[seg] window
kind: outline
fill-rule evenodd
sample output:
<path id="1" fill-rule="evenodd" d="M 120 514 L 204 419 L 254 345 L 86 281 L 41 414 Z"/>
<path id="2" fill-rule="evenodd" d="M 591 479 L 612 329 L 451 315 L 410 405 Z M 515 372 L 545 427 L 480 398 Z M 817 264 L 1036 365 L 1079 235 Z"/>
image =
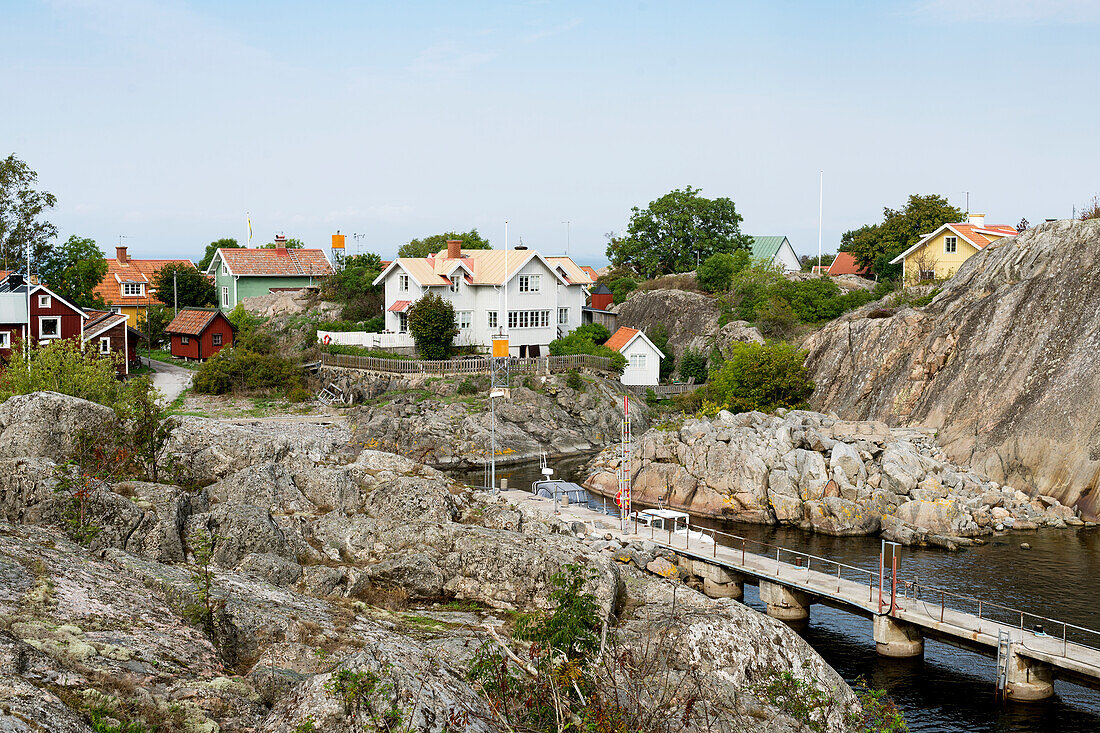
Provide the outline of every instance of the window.
<path id="1" fill-rule="evenodd" d="M 538 292 L 540 288 L 540 275 L 520 275 L 518 279 L 518 286 L 519 292 Z"/>
<path id="2" fill-rule="evenodd" d="M 450 291 L 453 293 L 457 293 L 459 289 L 459 284 L 461 280 L 461 275 L 456 274 L 449 277 L 450 285 Z"/>
<path id="3" fill-rule="evenodd" d="M 52 304 L 52 299 L 50 295 L 41 295 L 41 293 L 38 297 L 38 304 L 40 308 L 50 308 Z"/>
<path id="4" fill-rule="evenodd" d="M 472 324 L 472 311 L 456 311 L 455 319 L 456 327 L 460 329 L 469 329 Z"/>
<path id="5" fill-rule="evenodd" d="M 957 237 L 953 236 L 947 236 L 944 240 L 944 252 L 949 254 L 957 252 Z"/>
<path id="6" fill-rule="evenodd" d="M 188 345 L 189 343 L 189 337 L 187 336 L 181 336 L 181 345 Z"/>
<path id="7" fill-rule="evenodd" d="M 569 322 L 569 308 L 558 308 L 558 325 L 567 325 Z"/>
<path id="8" fill-rule="evenodd" d="M 632 353 L 629 358 L 629 366 L 633 369 L 645 369 L 646 365 L 646 353 Z"/>
<path id="9" fill-rule="evenodd" d="M 108 354 L 111 352 L 110 341 L 111 341 L 110 337 L 101 337 L 99 340 L 99 354 Z"/>
<path id="10" fill-rule="evenodd" d="M 212 346 L 218 346 L 222 345 L 223 341 L 222 342 L 223 335 L 220 333 L 216 333 L 212 335 Z"/>
<path id="11" fill-rule="evenodd" d="M 230 306 L 229 299 L 229 288 L 226 286 L 222 286 L 222 300 L 223 306 Z"/>
<path id="12" fill-rule="evenodd" d="M 39 339 L 51 339 L 60 338 L 60 317 L 54 316 L 50 317 L 40 317 Z"/>
<path id="13" fill-rule="evenodd" d="M 228 269 L 226 264 L 223 260 L 221 271 L 222 271 L 222 275 L 228 275 Z"/>
<path id="14" fill-rule="evenodd" d="M 936 279 L 936 274 L 934 269 L 929 270 L 921 269 L 919 272 L 919 280 L 922 282 L 934 280 Z"/>
<path id="15" fill-rule="evenodd" d="M 498 324 L 498 315 L 497 311 L 487 311 L 487 326 L 490 328 L 496 328 Z"/>
<path id="16" fill-rule="evenodd" d="M 550 310 L 531 310 L 529 311 L 509 311 L 508 316 L 508 328 L 527 328 L 550 327 Z"/>
<path id="17" fill-rule="evenodd" d="M 114 306 L 110 307 L 110 312 L 114 314 L 120 314 L 121 312 L 121 307 L 119 306 Z"/>
<path id="18" fill-rule="evenodd" d="M 399 333 L 408 333 L 408 317 L 406 312 L 402 312 L 398 314 L 399 325 L 398 329 Z"/>
<path id="19" fill-rule="evenodd" d="M 7 349 L 11 348 L 11 333 L 7 331 L 2 331 L 0 334 L 0 348 Z"/>
<path id="20" fill-rule="evenodd" d="M 122 296 L 129 297 L 136 297 L 144 295 L 144 284 L 135 282 L 126 282 L 122 284 L 123 288 Z"/>
<path id="21" fill-rule="evenodd" d="M 409 275 L 403 274 L 398 276 L 399 287 L 399 291 L 403 292 L 407 292 L 409 289 Z"/>

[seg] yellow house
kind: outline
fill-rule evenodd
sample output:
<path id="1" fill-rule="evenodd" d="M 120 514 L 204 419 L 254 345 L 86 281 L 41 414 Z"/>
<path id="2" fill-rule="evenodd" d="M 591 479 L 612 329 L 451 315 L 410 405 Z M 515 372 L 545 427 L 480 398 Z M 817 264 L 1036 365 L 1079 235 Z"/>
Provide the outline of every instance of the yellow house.
<path id="1" fill-rule="evenodd" d="M 985 226 L 983 214 L 970 214 L 966 223 L 952 223 L 944 224 L 930 234 L 924 235 L 922 239 L 893 260 L 891 264 L 903 263 L 903 282 L 909 284 L 931 280 L 948 280 L 968 258 L 997 240 L 1018 234 L 1015 227 L 999 225 Z"/>
<path id="2" fill-rule="evenodd" d="M 190 260 L 135 259 L 128 257 L 127 246 L 117 246 L 115 258 L 106 260 L 107 272 L 102 282 L 92 291 L 102 297 L 111 311 L 126 316 L 128 326 L 137 328 L 141 318 L 150 305 L 163 302 L 153 286 L 153 280 L 157 270 L 167 264 L 183 264 L 190 267 L 195 267 Z M 171 306 L 172 294 L 168 292 L 166 304 Z"/>

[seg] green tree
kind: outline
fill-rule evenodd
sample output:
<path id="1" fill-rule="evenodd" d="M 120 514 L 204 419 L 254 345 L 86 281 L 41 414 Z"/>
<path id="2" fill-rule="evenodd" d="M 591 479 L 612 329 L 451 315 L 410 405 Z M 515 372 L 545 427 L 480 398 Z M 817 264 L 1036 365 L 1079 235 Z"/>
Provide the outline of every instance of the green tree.
<path id="1" fill-rule="evenodd" d="M 172 309 L 155 302 L 143 310 L 138 320 L 138 330 L 145 335 L 151 346 L 158 346 L 166 341 L 167 336 L 165 332 L 173 317 Z"/>
<path id="2" fill-rule="evenodd" d="M 214 284 L 204 273 L 187 263 L 169 262 L 153 273 L 152 285 L 156 290 L 157 298 L 167 305 L 174 305 L 180 308 L 189 307 L 204 307 L 214 305 L 216 301 L 216 289 Z"/>
<path id="3" fill-rule="evenodd" d="M 803 408 L 815 388 L 804 365 L 806 353 L 789 344 L 763 345 L 752 343 L 740 343 L 733 346 L 729 357 L 723 366 L 711 375 L 707 387 L 707 396 L 720 406 L 733 412 L 745 412 L 757 410 L 770 413 L 779 408 Z"/>
<path id="4" fill-rule="evenodd" d="M 861 265 L 874 268 L 874 272 L 881 278 L 894 279 L 900 272 L 901 265 L 890 265 L 889 261 L 920 240 L 924 234 L 928 234 L 946 223 L 957 222 L 963 220 L 964 212 L 948 203 L 945 197 L 933 194 L 927 195 L 914 194 L 909 196 L 904 208 L 896 210 L 884 206 L 883 222 L 846 232 L 842 236 L 840 250 L 850 252 Z"/>
<path id="5" fill-rule="evenodd" d="M 412 304 L 408 309 L 408 327 L 421 357 L 425 359 L 447 359 L 450 355 L 453 341 L 459 330 L 455 326 L 455 311 L 452 303 L 433 293 L 428 293 Z"/>
<path id="6" fill-rule="evenodd" d="M 384 298 L 384 289 L 382 285 L 373 285 L 374 281 L 383 269 L 380 256 L 373 253 L 365 253 L 346 258 L 344 267 L 326 279 L 322 285 L 322 298 L 343 304 L 342 319 L 349 321 L 363 321 L 380 316 Z"/>
<path id="7" fill-rule="evenodd" d="M 476 228 L 464 233 L 450 232 L 428 236 L 421 239 L 414 239 L 399 248 L 398 257 L 423 258 L 446 249 L 446 240 L 462 240 L 462 249 L 491 249 L 490 242 L 479 234 Z"/>
<path id="8" fill-rule="evenodd" d="M 574 330 L 564 337 L 551 341 L 547 348 L 551 356 L 560 356 L 584 354 L 608 358 L 613 369 L 622 370 L 626 364 L 626 358 L 619 352 L 611 349 L 600 342 L 593 339 L 603 335 L 595 329 L 600 328 L 605 335 L 608 330 L 597 324 L 587 324 Z"/>
<path id="9" fill-rule="evenodd" d="M 222 238 L 209 243 L 206 247 L 204 255 L 198 266 L 199 271 L 204 272 L 207 270 L 215 254 L 217 249 L 222 249 L 243 248 L 236 239 L 230 238 Z"/>
<path id="10" fill-rule="evenodd" d="M 696 384 L 701 384 L 707 381 L 708 371 L 707 358 L 704 353 L 695 351 L 690 349 L 685 349 L 681 357 L 679 365 L 679 375 L 682 381 L 686 382 L 694 377 Z"/>
<path id="11" fill-rule="evenodd" d="M 8 270 L 19 269 L 19 263 L 25 263 L 28 245 L 31 251 L 32 269 L 37 269 L 46 255 L 50 240 L 57 235 L 56 226 L 42 218 L 45 211 L 56 206 L 56 197 L 48 192 L 36 190 L 37 173 L 12 154 L 0 162 L 0 255 L 3 259 L 3 267 Z"/>
<path id="12" fill-rule="evenodd" d="M 638 283 L 634 278 L 628 277 L 621 277 L 610 282 L 608 286 L 612 293 L 614 303 L 620 303 L 625 302 L 630 293 L 637 289 Z"/>
<path id="13" fill-rule="evenodd" d="M 644 210 L 634 206 L 626 237 L 610 241 L 606 254 L 614 265 L 628 265 L 642 275 L 650 278 L 665 274 L 694 270 L 699 262 L 718 252 L 730 253 L 739 249 L 751 249 L 751 239 L 740 232 L 741 217 L 737 212 L 733 201 L 727 198 L 708 199 L 698 195 L 700 191 L 689 186 L 682 190 L 677 189 L 652 202 Z"/>
<path id="14" fill-rule="evenodd" d="M 597 344 L 603 344 L 611 337 L 611 333 L 603 324 L 597 323 L 590 323 L 579 326 L 572 331 L 570 335 L 576 335 L 591 340 Z"/>
<path id="15" fill-rule="evenodd" d="M 19 345 L 13 345 L 10 360 L 0 372 L 0 402 L 14 395 L 43 391 L 52 391 L 85 399 L 114 408 L 120 404 L 123 394 L 122 384 L 117 378 L 115 361 L 100 356 L 92 350 L 82 350 L 77 342 L 71 339 L 60 339 L 32 345 L 27 356 Z"/>
<path id="16" fill-rule="evenodd" d="M 83 308 L 106 309 L 107 305 L 101 296 L 93 292 L 106 276 L 108 269 L 104 254 L 92 239 L 72 235 L 64 244 L 45 251 L 37 272 L 42 282 L 66 299 Z"/>

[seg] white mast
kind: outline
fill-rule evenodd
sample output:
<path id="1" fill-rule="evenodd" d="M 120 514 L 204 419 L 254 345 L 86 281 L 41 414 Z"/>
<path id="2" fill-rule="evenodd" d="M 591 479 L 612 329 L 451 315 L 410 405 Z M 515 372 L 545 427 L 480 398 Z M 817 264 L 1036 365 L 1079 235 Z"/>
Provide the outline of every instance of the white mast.
<path id="1" fill-rule="evenodd" d="M 822 264 L 822 229 L 823 207 L 823 172 L 821 170 L 819 180 L 819 219 L 818 242 L 818 255 L 817 264 L 820 268 Z"/>

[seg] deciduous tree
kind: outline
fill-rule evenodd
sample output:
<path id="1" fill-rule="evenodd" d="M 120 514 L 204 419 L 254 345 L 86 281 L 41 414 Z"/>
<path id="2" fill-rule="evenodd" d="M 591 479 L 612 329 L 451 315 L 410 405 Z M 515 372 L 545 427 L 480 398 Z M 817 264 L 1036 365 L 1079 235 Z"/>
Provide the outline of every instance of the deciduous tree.
<path id="1" fill-rule="evenodd" d="M 462 249 L 492 249 L 489 241 L 480 235 L 476 228 L 464 233 L 450 232 L 428 236 L 421 239 L 414 239 L 399 248 L 398 257 L 423 258 L 446 249 L 446 240 L 462 240 Z"/>
<path id="2" fill-rule="evenodd" d="M 49 242 L 57 233 L 56 226 L 43 218 L 45 211 L 56 206 L 56 197 L 49 192 L 36 190 L 37 174 L 24 162 L 11 154 L 0 162 L 0 256 L 3 260 L 4 269 L 19 269 L 19 263 L 25 262 L 28 244 L 31 250 L 32 270 L 39 267 L 49 247 Z"/>
<path id="3" fill-rule="evenodd" d="M 62 245 L 45 250 L 38 268 L 39 280 L 75 305 L 85 308 L 106 309 L 107 305 L 101 296 L 93 291 L 103 280 L 107 273 L 108 267 L 102 251 L 92 239 L 73 235 Z"/>
<path id="4" fill-rule="evenodd" d="M 198 269 L 203 272 L 206 271 L 215 254 L 217 249 L 222 249 L 243 248 L 234 238 L 223 238 L 214 241 L 208 244 L 203 257 L 198 265 Z"/>
<path id="5" fill-rule="evenodd" d="M 421 357 L 425 359 L 444 359 L 449 358 L 454 338 L 458 333 L 455 323 L 455 311 L 451 302 L 434 293 L 428 293 L 420 298 L 408 308 L 408 327 Z"/>
<path id="6" fill-rule="evenodd" d="M 215 305 L 216 289 L 212 281 L 204 274 L 189 264 L 172 262 L 164 265 L 153 276 L 153 284 L 159 300 L 167 305 L 177 305 L 181 308 L 186 307 L 202 307 Z"/>
<path id="7" fill-rule="evenodd" d="M 739 249 L 751 249 L 751 239 L 740 232 L 741 217 L 737 212 L 733 201 L 724 197 L 708 199 L 699 195 L 700 190 L 689 186 L 682 190 L 676 189 L 652 202 L 644 210 L 634 206 L 626 237 L 612 239 L 607 248 L 607 255 L 614 265 L 627 265 L 646 277 L 693 270 L 698 263 L 719 252 L 730 253 Z"/>
<path id="8" fill-rule="evenodd" d="M 868 225 L 843 233 L 840 250 L 850 252 L 861 265 L 872 268 L 880 278 L 895 279 L 901 274 L 901 265 L 889 265 L 892 259 L 920 240 L 922 236 L 932 232 L 943 224 L 962 221 L 964 212 L 949 203 L 945 197 L 933 194 L 927 195 L 909 195 L 905 208 L 896 210 L 884 206 L 883 220 L 880 224 Z"/>

